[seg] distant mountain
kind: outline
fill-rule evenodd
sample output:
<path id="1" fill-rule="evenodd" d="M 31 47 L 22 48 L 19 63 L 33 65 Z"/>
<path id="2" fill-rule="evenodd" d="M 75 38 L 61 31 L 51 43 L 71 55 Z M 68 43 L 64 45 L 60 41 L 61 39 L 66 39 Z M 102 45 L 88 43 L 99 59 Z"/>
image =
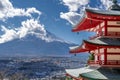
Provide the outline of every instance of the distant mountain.
<path id="1" fill-rule="evenodd" d="M 9 56 L 16 55 L 22 55 L 22 56 L 26 55 L 24 56 L 29 55 L 44 55 L 42 56 L 50 55 L 48 56 L 53 55 L 69 55 L 69 48 L 70 46 L 74 46 L 75 44 L 68 42 L 65 41 L 57 37 L 53 34 L 47 31 L 46 33 L 47 33 L 45 37 L 44 38 L 43 40 L 42 36 L 39 36 L 35 34 L 29 34 L 22 38 L 15 39 L 11 41 L 9 41 L 5 43 L 0 44 L 0 55 L 11 55 Z M 39 33 L 38 31 L 37 33 Z"/>

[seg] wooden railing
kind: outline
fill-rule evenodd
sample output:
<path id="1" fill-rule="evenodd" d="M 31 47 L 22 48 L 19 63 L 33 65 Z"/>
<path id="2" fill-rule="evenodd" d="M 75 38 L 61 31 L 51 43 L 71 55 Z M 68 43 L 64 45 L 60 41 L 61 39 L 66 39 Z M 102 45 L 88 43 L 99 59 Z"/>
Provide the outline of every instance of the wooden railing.
<path id="1" fill-rule="evenodd" d="M 120 65 L 120 60 L 108 60 L 107 63 L 107 65 Z"/>
<path id="2" fill-rule="evenodd" d="M 100 65 L 116 65 L 120 65 L 120 60 L 108 60 L 106 63 L 106 64 L 105 63 L 102 59 L 102 61 L 100 61 L 88 60 L 88 64 L 91 65 L 97 64 Z"/>
<path id="3" fill-rule="evenodd" d="M 88 61 L 89 66 L 91 64 L 99 64 L 99 61 L 89 60 Z"/>

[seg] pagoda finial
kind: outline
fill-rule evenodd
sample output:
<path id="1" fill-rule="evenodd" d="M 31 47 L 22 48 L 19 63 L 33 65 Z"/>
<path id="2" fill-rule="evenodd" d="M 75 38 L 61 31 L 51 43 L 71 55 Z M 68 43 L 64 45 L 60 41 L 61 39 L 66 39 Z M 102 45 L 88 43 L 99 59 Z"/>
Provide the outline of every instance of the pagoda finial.
<path id="1" fill-rule="evenodd" d="M 114 4 L 117 4 L 117 0 L 112 0 Z"/>
<path id="2" fill-rule="evenodd" d="M 116 3 L 119 1 L 115 0 L 112 0 L 113 4 L 113 5 L 109 7 L 109 10 L 113 10 L 120 11 L 120 6 Z"/>

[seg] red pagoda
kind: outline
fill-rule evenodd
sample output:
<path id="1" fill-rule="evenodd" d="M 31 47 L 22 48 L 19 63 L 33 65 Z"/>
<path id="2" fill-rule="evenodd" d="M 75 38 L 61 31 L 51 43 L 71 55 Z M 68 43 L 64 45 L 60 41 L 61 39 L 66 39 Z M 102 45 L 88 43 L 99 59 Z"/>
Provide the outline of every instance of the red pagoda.
<path id="1" fill-rule="evenodd" d="M 75 69 L 66 69 L 66 73 L 67 78 L 65 79 L 70 80 L 120 80 L 120 7 L 117 3 L 117 0 L 113 0 L 113 5 L 108 9 L 110 10 L 99 10 L 89 9 L 85 9 L 85 14 L 77 26 L 75 26 L 72 30 L 73 32 L 86 31 L 96 32 L 96 35 L 92 37 L 88 40 L 84 40 L 82 44 L 82 45 L 70 49 L 70 53 L 73 54 L 77 54 L 83 52 L 88 52 L 90 53 L 90 57 L 88 61 L 88 66 L 83 68 Z"/>

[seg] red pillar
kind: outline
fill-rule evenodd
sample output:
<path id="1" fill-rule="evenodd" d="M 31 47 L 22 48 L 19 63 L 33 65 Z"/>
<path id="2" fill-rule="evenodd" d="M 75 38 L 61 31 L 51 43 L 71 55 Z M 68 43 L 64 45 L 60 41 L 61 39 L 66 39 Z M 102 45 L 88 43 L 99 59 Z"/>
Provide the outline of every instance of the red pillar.
<path id="1" fill-rule="evenodd" d="M 105 20 L 105 26 L 104 24 L 105 28 L 105 36 L 107 36 L 107 20 Z"/>
<path id="2" fill-rule="evenodd" d="M 106 66 L 107 62 L 107 48 L 105 48 L 104 51 L 104 63 Z"/>
<path id="3" fill-rule="evenodd" d="M 100 48 L 96 48 L 98 49 L 98 61 L 100 61 Z"/>

